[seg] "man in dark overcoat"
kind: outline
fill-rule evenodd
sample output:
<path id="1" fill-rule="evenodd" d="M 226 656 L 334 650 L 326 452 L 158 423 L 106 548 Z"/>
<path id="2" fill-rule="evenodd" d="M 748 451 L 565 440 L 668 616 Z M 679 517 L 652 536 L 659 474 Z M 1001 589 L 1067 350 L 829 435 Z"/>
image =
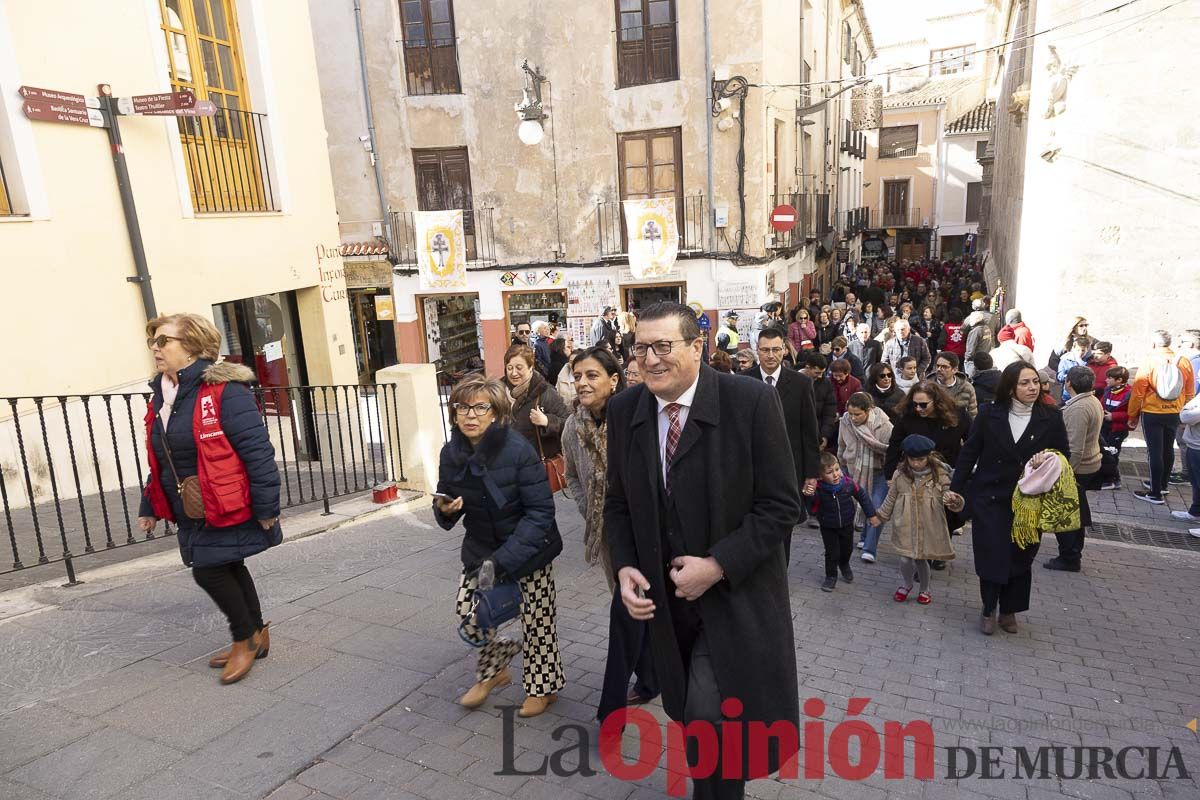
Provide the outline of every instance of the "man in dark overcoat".
<path id="1" fill-rule="evenodd" d="M 782 404 L 790 449 L 794 462 L 797 484 L 802 488 L 809 483 L 815 485 L 820 476 L 820 439 L 812 380 L 807 376 L 783 366 L 782 359 L 786 352 L 784 336 L 775 328 L 765 330 L 760 334 L 757 347 L 758 363 L 741 374 L 776 387 Z M 790 554 L 790 536 L 785 545 L 785 553 Z M 801 522 L 805 516 L 802 510 Z"/>
<path id="2" fill-rule="evenodd" d="M 791 453 L 778 445 L 788 437 L 778 393 L 763 382 L 718 373 L 702 363 L 702 340 L 694 311 L 678 303 L 658 303 L 641 312 L 635 352 L 645 383 L 613 396 L 608 411 L 608 486 L 605 507 L 605 531 L 623 602 L 633 618 L 649 620 L 652 649 L 666 712 L 677 722 L 708 721 L 721 731 L 722 700 L 738 699 L 743 732 L 752 721 L 798 725 L 799 699 L 784 546 L 802 511 Z M 775 772 L 794 752 L 772 752 L 763 775 L 747 771 L 753 761 L 743 743 L 742 767 L 732 779 L 723 778 L 720 760 L 713 777 L 694 780 L 694 798 L 742 798 L 745 780 Z"/>

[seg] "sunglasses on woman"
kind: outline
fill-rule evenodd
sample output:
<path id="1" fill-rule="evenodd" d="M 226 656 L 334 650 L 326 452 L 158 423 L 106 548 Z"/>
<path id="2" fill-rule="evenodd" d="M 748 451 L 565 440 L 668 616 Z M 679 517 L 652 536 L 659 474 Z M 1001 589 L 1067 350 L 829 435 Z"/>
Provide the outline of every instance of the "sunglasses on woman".
<path id="1" fill-rule="evenodd" d="M 169 341 L 182 341 L 181 337 L 176 337 L 165 335 L 159 335 L 156 337 L 148 338 L 146 342 L 148 349 L 161 349 L 165 347 Z"/>
<path id="2" fill-rule="evenodd" d="M 912 405 L 918 409 L 924 409 L 928 407 L 933 403 L 929 402 L 916 402 L 914 401 Z"/>

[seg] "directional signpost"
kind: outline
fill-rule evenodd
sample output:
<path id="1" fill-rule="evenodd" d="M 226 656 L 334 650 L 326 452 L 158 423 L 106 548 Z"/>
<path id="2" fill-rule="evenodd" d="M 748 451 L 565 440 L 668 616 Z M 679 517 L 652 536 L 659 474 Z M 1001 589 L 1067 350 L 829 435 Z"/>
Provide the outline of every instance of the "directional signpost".
<path id="1" fill-rule="evenodd" d="M 125 115 L 198 117 L 215 115 L 218 109 L 210 100 L 197 101 L 192 91 L 169 92 L 116 98 L 108 84 L 98 84 L 99 97 L 90 97 L 65 91 L 26 86 L 19 87 L 18 93 L 23 100 L 23 113 L 30 120 L 82 125 L 107 129 L 118 186 L 137 275 L 125 279 L 138 285 L 147 319 L 154 319 L 157 314 L 150 282 L 150 275 L 117 118 Z M 71 584 L 77 583 L 68 560 L 68 571 Z"/>

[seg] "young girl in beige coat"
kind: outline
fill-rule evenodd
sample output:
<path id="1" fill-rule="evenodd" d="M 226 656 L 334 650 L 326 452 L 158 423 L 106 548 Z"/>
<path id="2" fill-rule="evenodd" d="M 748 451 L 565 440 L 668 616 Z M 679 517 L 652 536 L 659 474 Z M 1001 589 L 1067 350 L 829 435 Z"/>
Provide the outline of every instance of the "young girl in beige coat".
<path id="1" fill-rule="evenodd" d="M 900 557 L 903 583 L 894 594 L 894 601 L 903 602 L 909 597 L 915 578 L 921 583 L 917 602 L 925 606 L 933 601 L 929 589 L 930 571 L 929 560 L 947 561 L 955 558 L 943 506 L 960 512 L 964 505 L 963 497 L 949 490 L 950 469 L 933 451 L 934 441 L 917 433 L 906 437 L 900 445 L 904 458 L 895 473 L 887 495 L 878 513 L 879 519 L 892 522 L 892 542 Z"/>

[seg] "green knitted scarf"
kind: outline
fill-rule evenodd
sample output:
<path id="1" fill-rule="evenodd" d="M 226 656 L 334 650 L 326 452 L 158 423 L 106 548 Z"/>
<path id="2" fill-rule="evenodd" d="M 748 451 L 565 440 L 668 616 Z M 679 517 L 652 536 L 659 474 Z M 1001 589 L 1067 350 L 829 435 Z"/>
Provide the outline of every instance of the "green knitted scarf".
<path id="1" fill-rule="evenodd" d="M 1059 478 L 1047 493 L 1036 495 L 1024 495 L 1019 486 L 1015 488 L 1012 501 L 1014 516 L 1012 531 L 1012 541 L 1021 549 L 1040 543 L 1041 533 L 1073 531 L 1081 527 L 1080 505 L 1077 484 L 1067 458 L 1057 451 L 1050 451 L 1060 461 L 1061 471 Z"/>

